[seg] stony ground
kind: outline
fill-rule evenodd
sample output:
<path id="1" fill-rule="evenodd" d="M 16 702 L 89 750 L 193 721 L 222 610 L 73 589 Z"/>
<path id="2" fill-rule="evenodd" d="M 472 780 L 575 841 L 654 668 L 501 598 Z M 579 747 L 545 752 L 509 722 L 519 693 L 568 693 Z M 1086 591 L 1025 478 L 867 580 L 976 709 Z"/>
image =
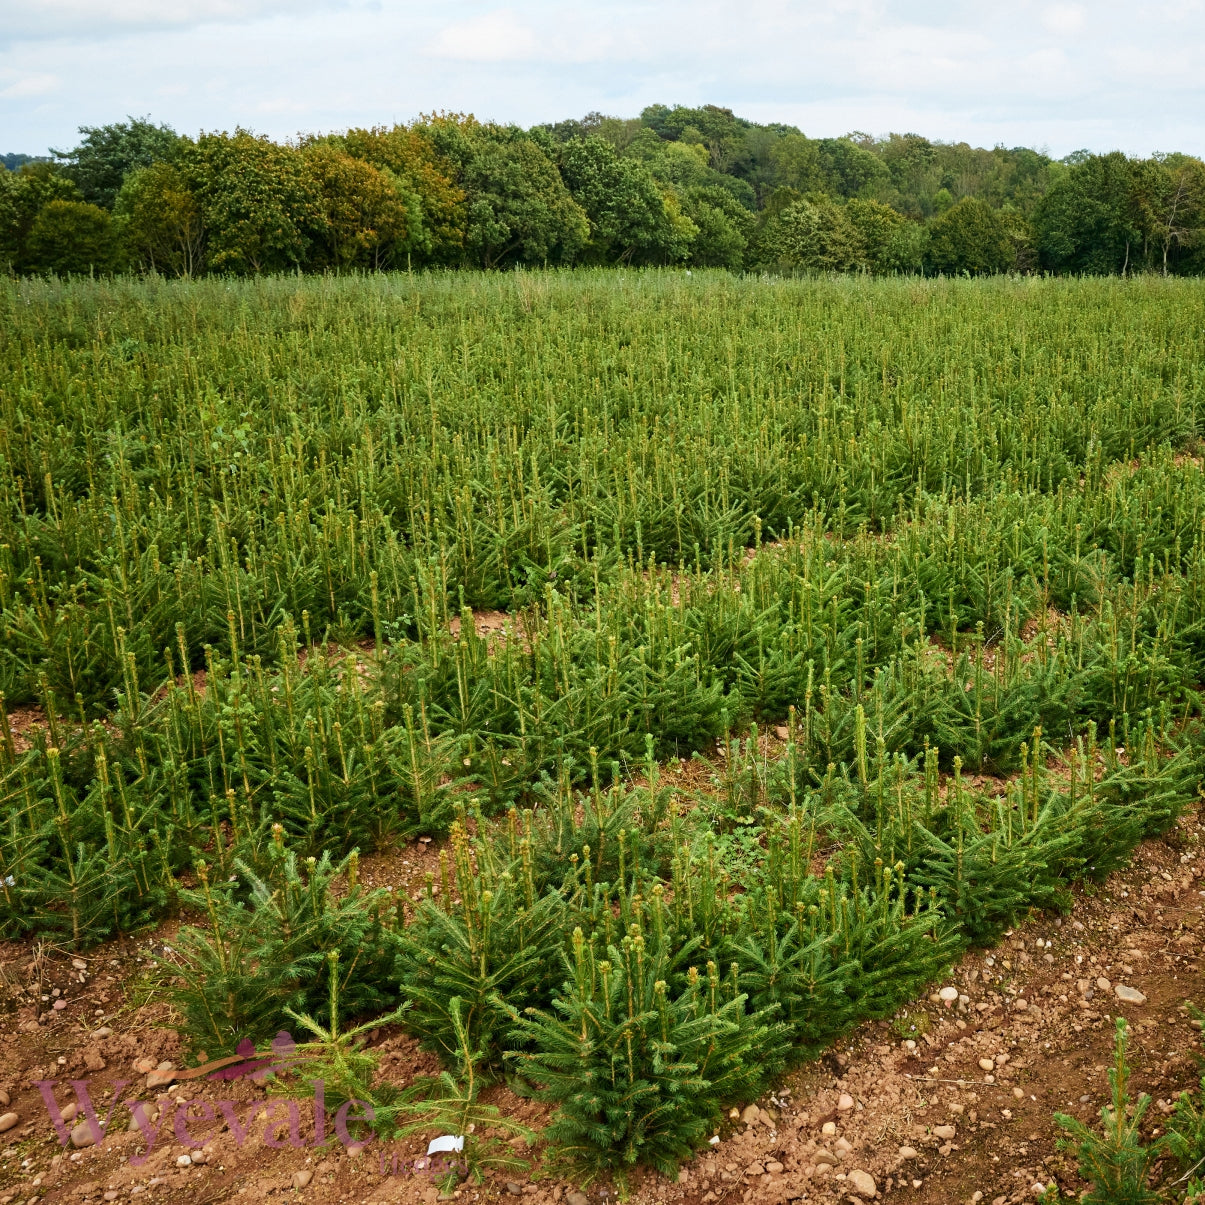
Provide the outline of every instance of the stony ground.
<path id="1" fill-rule="evenodd" d="M 1131 1021 L 1135 1088 L 1155 1097 L 1149 1127 L 1158 1127 L 1175 1094 L 1197 1084 L 1199 1040 L 1184 1003 L 1205 1001 L 1200 962 L 1205 895 L 1199 821 L 1193 819 L 1139 850 L 1133 865 L 1093 891 L 1079 893 L 1069 917 L 1036 916 L 992 951 L 969 953 L 952 978 L 890 1022 L 866 1024 L 823 1058 L 787 1077 L 774 1093 L 725 1122 L 710 1147 L 671 1181 L 650 1173 L 633 1182 L 630 1195 L 639 1203 L 775 1205 L 779 1202 L 1017 1202 L 1032 1199 L 1053 1180 L 1072 1192 L 1079 1189 L 1070 1157 L 1056 1151 L 1056 1109 L 1093 1120 L 1106 1095 L 1115 1015 Z M 147 1199 L 194 1204 L 290 1197 L 312 1202 L 433 1202 L 441 1195 L 423 1161 L 425 1138 L 350 1152 L 338 1141 L 316 1150 L 311 1106 L 302 1102 L 296 1117 L 260 1083 L 178 1079 L 173 1073 L 185 1061 L 167 1011 L 146 992 L 152 952 L 173 939 L 170 925 L 150 938 L 106 946 L 81 957 L 39 945 L 0 946 L 0 1203 Z M 529 1176 L 513 1172 L 455 1191 L 465 1205 L 519 1195 L 538 1205 L 584 1205 L 578 1187 L 541 1175 L 538 1145 Z M 66 1081 L 86 1079 L 90 1101 L 103 1120 L 116 1093 L 148 1103 L 144 1133 L 121 1103 L 101 1144 L 76 1148 L 70 1139 L 76 1095 Z M 367 879 L 417 889 L 435 851 L 418 843 L 386 858 L 364 859 Z M 384 1076 L 403 1083 L 432 1064 L 404 1034 L 382 1031 L 374 1042 Z M 493 1101 L 539 1130 L 542 1108 L 494 1088 Z M 595 1184 L 583 1196 L 592 1205 L 605 1205 L 616 1189 Z M 42 1092 L 49 1091 L 62 1117 L 63 1145 Z"/>

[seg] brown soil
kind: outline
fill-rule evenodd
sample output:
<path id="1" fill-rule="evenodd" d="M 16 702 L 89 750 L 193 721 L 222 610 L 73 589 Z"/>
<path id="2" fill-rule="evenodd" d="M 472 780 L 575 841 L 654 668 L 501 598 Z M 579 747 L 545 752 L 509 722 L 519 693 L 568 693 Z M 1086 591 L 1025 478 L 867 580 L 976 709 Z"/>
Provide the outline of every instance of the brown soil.
<path id="1" fill-rule="evenodd" d="M 1190 1025 L 1184 1002 L 1205 999 L 1200 968 L 1205 855 L 1198 858 L 1199 824 L 1194 820 L 1140 849 L 1133 865 L 1097 890 L 1079 893 L 1070 917 L 1036 916 L 991 952 L 969 953 L 948 981 L 962 995 L 948 1006 L 936 994 L 920 999 L 892 1021 L 866 1024 L 822 1058 L 787 1077 L 774 1092 L 719 1129 L 719 1142 L 686 1166 L 676 1182 L 645 1173 L 630 1188 L 639 1203 L 775 1205 L 790 1200 L 829 1202 L 870 1200 L 865 1173 L 874 1180 L 877 1199 L 927 1204 L 1035 1200 L 1037 1183 L 1078 1190 L 1073 1161 L 1056 1150 L 1055 1109 L 1092 1120 L 1105 1098 L 1115 1013 L 1131 1020 L 1134 1087 L 1155 1097 L 1149 1124 L 1158 1126 L 1177 1092 L 1197 1086 L 1199 1035 Z M 277 1102 L 280 1148 L 264 1144 L 264 1117 L 241 1145 L 228 1129 L 197 1121 L 220 1100 L 232 1101 L 237 1123 L 272 1106 L 267 1088 L 242 1078 L 231 1083 L 193 1079 L 171 1088 L 148 1089 L 135 1059 L 186 1061 L 166 1011 L 142 990 L 152 951 L 170 942 L 176 926 L 164 926 L 143 941 L 110 943 L 82 958 L 41 945 L 0 946 L 0 1081 L 20 1120 L 0 1138 L 0 1203 L 147 1199 L 195 1204 L 289 1196 L 320 1203 L 372 1201 L 430 1205 L 440 1195 L 427 1170 L 413 1167 L 425 1151 L 425 1137 L 349 1155 L 339 1142 L 320 1150 L 289 1145 L 286 1106 Z M 103 1145 L 76 1150 L 59 1142 L 35 1081 L 52 1079 L 60 1106 L 74 1098 L 67 1081 L 86 1077 L 92 1099 L 103 1114 L 119 1081 L 131 1081 L 126 1098 L 193 1104 L 185 1127 L 188 1143 L 166 1125 L 148 1152 L 143 1134 L 126 1132 L 131 1117 L 124 1105 Z M 416 895 L 437 857 L 432 845 L 418 844 L 362 861 L 362 878 Z M 522 1195 L 536 1205 L 560 1201 L 577 1186 L 540 1176 L 538 1148 L 530 1177 L 516 1172 L 457 1190 L 466 1203 Z M 409 1037 L 387 1030 L 373 1042 L 385 1078 L 402 1083 L 435 1067 Z M 492 1098 L 508 1114 L 539 1128 L 544 1109 L 497 1087 Z M 1143 992 L 1146 1004 L 1122 1006 L 1113 992 L 1117 983 Z M 299 1137 L 312 1142 L 312 1108 L 302 1102 Z M 585 1195 L 605 1204 L 615 1189 L 593 1185 Z M 196 1149 L 206 1162 L 179 1168 L 180 1157 Z M 313 1173 L 304 1189 L 292 1188 L 295 1173 Z"/>
<path id="2" fill-rule="evenodd" d="M 490 641 L 497 639 L 504 640 L 508 637 L 525 639 L 521 617 L 507 612 L 493 610 L 493 611 L 473 611 L 474 626 L 477 636 Z M 449 630 L 454 639 L 460 636 L 462 620 L 458 614 L 449 618 Z"/>
<path id="3" fill-rule="evenodd" d="M 34 744 L 28 733 L 32 730 L 46 729 L 48 722 L 45 713 L 39 705 L 29 705 L 12 709 L 7 714 L 8 725 L 12 738 L 14 750 L 17 755 L 28 751 Z"/>

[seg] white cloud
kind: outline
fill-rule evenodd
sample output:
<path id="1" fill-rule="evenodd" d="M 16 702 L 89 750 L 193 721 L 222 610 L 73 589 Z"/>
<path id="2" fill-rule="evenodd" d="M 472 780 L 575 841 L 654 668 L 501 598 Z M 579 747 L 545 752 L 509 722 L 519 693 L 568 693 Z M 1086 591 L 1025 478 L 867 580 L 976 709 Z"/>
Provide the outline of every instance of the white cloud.
<path id="1" fill-rule="evenodd" d="M 9 99 L 19 99 L 41 97 L 56 91 L 60 85 L 60 79 L 54 74 L 38 74 L 24 77 L 0 89 L 0 98 Z"/>
<path id="2" fill-rule="evenodd" d="M 535 34 L 519 20 L 513 10 L 508 9 L 484 14 L 479 17 L 449 25 L 442 29 L 428 48 L 434 56 L 469 62 L 490 63 L 527 60 L 537 56 L 538 44 Z"/>
<path id="3" fill-rule="evenodd" d="M 295 0 L 35 0 L 0 0 L 0 38 L 6 41 L 107 36 L 133 31 L 194 27 L 203 24 L 242 24 L 280 13 L 297 12 L 317 6 L 322 0 L 309 4 Z"/>
<path id="4" fill-rule="evenodd" d="M 1065 35 L 1078 32 L 1084 27 L 1086 20 L 1085 10 L 1081 5 L 1059 3 L 1049 7 L 1041 14 L 1041 23 L 1049 31 L 1056 34 Z"/>
<path id="5" fill-rule="evenodd" d="M 1056 155 L 1078 147 L 1205 151 L 1205 0 L 1066 0 L 604 0 L 458 0 L 456 5 L 404 0 L 0 0 L 0 39 L 4 40 L 0 89 L 24 87 L 24 81 L 58 77 L 43 94 L 0 92 L 5 149 L 30 151 L 71 142 L 75 127 L 147 113 L 186 132 L 251 124 L 273 136 L 406 119 L 434 110 L 472 111 L 484 119 L 533 123 L 600 110 L 632 116 L 648 103 L 718 103 L 755 119 L 789 121 L 816 135 L 904 130 L 987 145 L 1048 145 Z"/>

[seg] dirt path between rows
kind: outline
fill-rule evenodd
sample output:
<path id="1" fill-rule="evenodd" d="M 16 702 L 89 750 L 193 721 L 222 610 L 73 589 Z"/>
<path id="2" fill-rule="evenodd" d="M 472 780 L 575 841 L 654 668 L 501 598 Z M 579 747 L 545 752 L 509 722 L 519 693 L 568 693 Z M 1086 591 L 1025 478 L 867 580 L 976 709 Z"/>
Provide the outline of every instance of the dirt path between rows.
<path id="1" fill-rule="evenodd" d="M 1053 1180 L 1074 1193 L 1080 1189 L 1070 1157 L 1056 1151 L 1055 1109 L 1094 1120 L 1107 1092 L 1114 1015 L 1131 1021 L 1134 1088 L 1155 1097 L 1148 1124 L 1157 1128 L 1176 1093 L 1197 1085 L 1200 1038 L 1183 1006 L 1188 999 L 1205 1005 L 1200 956 L 1205 933 L 1205 863 L 1199 818 L 1186 818 L 1170 835 L 1140 848 L 1132 865 L 1099 888 L 1078 891 L 1069 917 L 1038 916 L 1009 935 L 997 950 L 968 954 L 950 979 L 892 1021 L 864 1025 L 822 1058 L 787 1077 L 774 1092 L 725 1123 L 715 1144 L 684 1168 L 675 1182 L 651 1173 L 636 1178 L 630 1195 L 638 1203 L 774 1205 L 793 1200 L 816 1202 L 1010 1203 L 1031 1200 Z M 438 1199 L 420 1138 L 351 1155 L 342 1147 L 291 1146 L 285 1105 L 270 1105 L 264 1088 L 245 1079 L 224 1085 L 203 1080 L 153 1087 L 159 1063 L 184 1060 L 167 1012 L 141 991 L 150 948 L 171 942 L 173 928 L 165 926 L 139 943 L 111 943 L 81 958 L 27 944 L 0 946 L 0 1091 L 0 1114 L 17 1113 L 0 1138 L 0 1203 L 100 1201 L 212 1202 L 291 1198 L 323 1204 L 370 1201 L 430 1205 Z M 75 1097 L 65 1081 L 84 1078 L 102 1116 L 118 1081 L 133 1081 L 126 1096 L 173 1105 L 162 1116 L 186 1117 L 182 1133 L 165 1123 L 150 1151 L 123 1108 L 101 1147 L 62 1147 L 36 1081 L 56 1079 L 55 1102 L 62 1108 Z M 595 1184 L 579 1197 L 576 1186 L 538 1176 L 538 1159 L 531 1176 L 462 1185 L 454 1195 L 467 1205 L 521 1195 L 534 1205 L 608 1205 L 616 1190 Z M 437 853 L 434 844 L 420 843 L 362 863 L 365 881 L 417 892 Z M 374 1043 L 387 1076 L 402 1083 L 433 1065 L 404 1034 L 385 1032 Z M 508 1112 L 539 1128 L 544 1109 L 496 1087 L 492 1098 Z M 204 1119 L 226 1099 L 239 1125 L 257 1119 L 244 1141 Z M 281 1110 L 283 1146 L 264 1145 L 265 1110 Z M 303 1145 L 313 1142 L 311 1111 L 303 1102 L 296 1131 Z M 1117 987 L 1139 992 L 1146 1002 L 1122 1004 Z M 956 988 L 948 1003 L 937 992 Z"/>

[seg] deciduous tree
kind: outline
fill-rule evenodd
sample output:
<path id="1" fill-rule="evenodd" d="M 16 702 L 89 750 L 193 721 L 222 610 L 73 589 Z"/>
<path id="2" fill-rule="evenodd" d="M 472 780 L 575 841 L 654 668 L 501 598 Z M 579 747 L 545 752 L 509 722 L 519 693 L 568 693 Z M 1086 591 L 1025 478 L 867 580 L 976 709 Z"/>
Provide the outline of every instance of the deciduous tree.
<path id="1" fill-rule="evenodd" d="M 967 197 L 958 202 L 934 220 L 930 226 L 926 259 L 928 268 L 936 273 L 982 275 L 1007 271 L 1014 266 L 1014 253 L 1008 230 L 996 211 L 979 198 Z"/>
<path id="2" fill-rule="evenodd" d="M 110 214 L 104 209 L 86 202 L 62 199 L 49 201 L 39 209 L 31 228 L 26 247 L 26 263 L 31 270 L 63 275 L 108 272 L 117 266 L 116 244 Z"/>
<path id="3" fill-rule="evenodd" d="M 127 121 L 94 127 L 80 126 L 79 133 L 83 136 L 79 145 L 72 150 L 51 152 L 64 163 L 64 174 L 76 182 L 84 200 L 112 210 L 126 175 L 139 168 L 148 167 L 154 162 L 173 160 L 181 147 L 181 138 L 167 125 L 156 125 L 148 118 L 129 117 Z"/>
<path id="4" fill-rule="evenodd" d="M 1036 246 L 1042 266 L 1055 271 L 1095 274 L 1126 273 L 1140 254 L 1143 243 L 1135 164 L 1119 151 L 1101 156 L 1089 155 L 1072 164 L 1050 189 L 1037 208 L 1034 220 Z"/>
<path id="5" fill-rule="evenodd" d="M 449 159 L 440 153 L 431 138 L 424 136 L 424 122 L 411 126 L 399 125 L 369 129 L 356 128 L 332 140 L 353 156 L 390 171 L 401 181 L 404 188 L 418 197 L 422 212 L 422 230 L 414 232 L 410 252 L 437 263 L 458 263 L 463 258 L 468 220 L 464 190 L 455 182 L 456 169 Z"/>
<path id="6" fill-rule="evenodd" d="M 583 208 L 590 222 L 590 241 L 587 254 L 598 261 L 608 263 L 671 263 L 685 258 L 695 235 L 689 224 L 668 211 L 665 198 L 647 168 L 635 159 L 619 157 L 612 145 L 598 137 L 572 138 L 557 149 L 561 174 L 575 201 Z"/>
<path id="7" fill-rule="evenodd" d="M 585 212 L 568 191 L 555 164 L 535 139 L 518 128 L 483 124 L 470 117 L 443 116 L 429 120 L 420 130 L 455 167 L 457 184 L 466 194 L 467 227 L 465 244 L 468 257 L 484 269 L 515 263 L 571 263 L 590 240 L 590 224 Z"/>
<path id="8" fill-rule="evenodd" d="M 204 234 L 199 203 L 176 164 L 162 161 L 133 172 L 127 177 L 117 198 L 114 209 L 131 262 L 153 271 L 169 275 L 193 276 L 204 267 Z"/>
<path id="9" fill-rule="evenodd" d="M 306 159 L 319 189 L 321 218 L 314 237 L 318 265 L 340 269 L 355 267 L 377 270 L 391 265 L 396 255 L 423 244 L 422 203 L 388 168 L 378 168 L 330 144 L 318 143 L 307 148 Z"/>
<path id="10" fill-rule="evenodd" d="M 240 273 L 257 273 L 294 268 L 305 262 L 314 234 L 323 222 L 320 190 L 301 152 L 238 128 L 234 134 L 218 133 L 205 134 L 185 149 L 182 160 L 183 174 L 199 203 L 205 231 L 208 267 L 212 270 Z"/>
<path id="11" fill-rule="evenodd" d="M 858 230 L 850 220 L 844 207 L 827 198 L 815 196 L 791 203 L 766 225 L 760 241 L 761 261 L 769 266 L 812 271 L 843 271 L 865 267 L 865 248 Z"/>
<path id="12" fill-rule="evenodd" d="M 38 270 L 26 260 L 27 242 L 38 214 L 44 205 L 53 200 L 80 201 L 79 189 L 53 165 L 45 161 L 28 161 L 14 173 L 0 173 L 0 270 L 19 271 Z"/>

